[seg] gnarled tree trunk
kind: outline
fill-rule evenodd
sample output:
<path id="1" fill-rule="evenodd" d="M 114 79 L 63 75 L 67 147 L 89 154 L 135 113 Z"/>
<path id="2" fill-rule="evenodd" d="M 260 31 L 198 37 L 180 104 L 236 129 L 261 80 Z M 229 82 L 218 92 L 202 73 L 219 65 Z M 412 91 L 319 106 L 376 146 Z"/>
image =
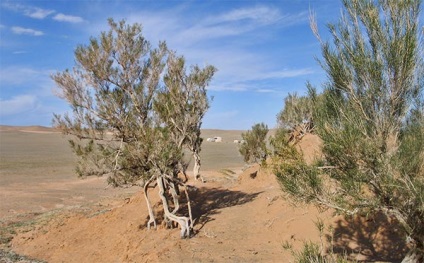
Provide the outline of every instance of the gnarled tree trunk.
<path id="1" fill-rule="evenodd" d="M 193 171 L 193 175 L 196 180 L 202 180 L 200 181 L 204 182 L 204 180 L 202 176 L 200 175 L 201 161 L 200 156 L 197 152 L 193 151 L 194 164 Z"/>
<path id="2" fill-rule="evenodd" d="M 415 248 L 410 250 L 402 261 L 401 263 L 419 263 L 424 262 L 424 251 L 420 251 L 419 249 Z"/>
<path id="3" fill-rule="evenodd" d="M 157 178 L 157 182 L 159 189 L 159 195 L 161 199 L 163 206 L 165 217 L 179 224 L 181 229 L 181 238 L 189 238 L 190 236 L 190 231 L 189 218 L 180 216 L 177 216 L 169 211 L 168 201 L 166 196 L 165 193 L 165 189 L 164 178 L 160 177 Z"/>
<path id="4" fill-rule="evenodd" d="M 153 223 L 154 228 L 156 229 L 157 226 L 155 218 L 148 194 L 148 189 L 150 185 L 150 183 L 152 183 L 154 179 L 154 176 L 153 176 L 145 183 L 144 188 L 144 194 L 146 201 L 147 206 L 149 215 L 149 220 L 147 224 L 147 228 L 150 229 L 150 228 Z"/>

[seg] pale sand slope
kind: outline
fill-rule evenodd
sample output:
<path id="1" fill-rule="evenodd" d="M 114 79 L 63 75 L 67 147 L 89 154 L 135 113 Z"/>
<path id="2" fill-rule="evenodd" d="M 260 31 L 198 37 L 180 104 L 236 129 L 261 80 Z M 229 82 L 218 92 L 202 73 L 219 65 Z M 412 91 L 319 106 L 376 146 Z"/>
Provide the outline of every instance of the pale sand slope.
<path id="1" fill-rule="evenodd" d="M 352 220 L 353 226 L 338 218 L 332 218 L 330 211 L 319 213 L 314 207 L 308 206 L 294 207 L 286 200 L 274 175 L 256 166 L 232 175 L 225 175 L 219 172 L 204 172 L 208 183 L 192 182 L 199 190 L 190 193 L 192 199 L 193 215 L 197 220 L 194 228 L 195 236 L 187 240 L 179 239 L 179 229 L 166 229 L 160 226 L 158 230 L 146 230 L 147 212 L 143 193 L 138 193 L 128 199 L 121 198 L 109 203 L 100 203 L 84 213 L 67 212 L 55 218 L 48 224 L 29 232 L 19 234 L 12 240 L 12 249 L 18 253 L 52 262 L 290 262 L 292 258 L 291 252 L 284 248 L 288 244 L 297 250 L 306 241 L 320 242 L 320 238 L 314 222 L 321 218 L 325 222 L 333 225 L 338 233 L 336 247 L 361 252 L 357 258 L 362 259 L 392 260 L 399 253 L 382 234 L 390 228 L 387 221 L 381 228 L 378 221 L 375 225 L 363 220 Z M 156 188 L 150 192 L 156 211 L 159 215 L 161 208 Z M 313 146 L 309 151 L 306 146 L 302 150 L 306 156 L 310 153 L 319 154 Z M 308 144 L 313 145 L 311 137 L 307 139 Z M 256 176 L 250 176 L 257 171 Z"/>
<path id="2" fill-rule="evenodd" d="M 291 258 L 291 254 L 283 248 L 283 243 L 287 241 L 298 247 L 306 240 L 318 241 L 319 237 L 313 221 L 320 217 L 327 221 L 329 213 L 319 214 L 316 209 L 309 207 L 294 208 L 281 197 L 282 193 L 274 176 L 260 171 L 253 180 L 250 176 L 257 168 L 253 167 L 241 174 L 238 180 L 232 181 L 217 173 L 208 173 L 206 184 L 194 183 L 200 190 L 191 193 L 193 201 L 193 212 L 197 222 L 194 228 L 196 235 L 189 240 L 180 240 L 178 229 L 165 229 L 161 227 L 155 231 L 146 229 L 147 212 L 144 198 L 141 193 L 134 195 L 127 203 L 123 200 L 109 211 L 90 216 L 84 215 L 74 215 L 56 219 L 45 228 L 20 235 L 14 239 L 12 248 L 19 253 L 51 262 L 202 262 L 286 262 Z M 155 199 L 154 203 L 157 211 L 161 208 L 155 189 L 150 193 Z"/>

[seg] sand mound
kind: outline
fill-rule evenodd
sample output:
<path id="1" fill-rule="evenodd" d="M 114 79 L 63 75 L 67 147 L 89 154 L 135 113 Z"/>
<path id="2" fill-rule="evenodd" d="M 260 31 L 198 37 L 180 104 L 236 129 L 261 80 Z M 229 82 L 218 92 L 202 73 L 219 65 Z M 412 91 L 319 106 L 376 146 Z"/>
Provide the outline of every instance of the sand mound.
<path id="1" fill-rule="evenodd" d="M 296 145 L 296 149 L 302 153 L 305 160 L 307 164 L 309 164 L 313 163 L 313 161 L 322 157 L 322 153 L 321 149 L 322 145 L 322 142 L 321 137 L 320 139 L 318 135 L 309 133 L 302 137 L 302 138 Z"/>
<path id="2" fill-rule="evenodd" d="M 126 200 L 120 200 L 118 204 L 112 207 L 95 207 L 90 213 L 78 214 L 65 214 L 52 220 L 48 225 L 30 232 L 17 235 L 12 242 L 13 251 L 50 262 L 132 262 L 233 261 L 248 262 L 259 261 L 276 262 L 287 261 L 291 256 L 290 252 L 285 250 L 282 245 L 286 241 L 291 243 L 296 247 L 300 246 L 304 240 L 319 240 L 313 221 L 319 216 L 328 218 L 328 214 L 321 215 L 312 207 L 295 208 L 282 199 L 280 187 L 273 177 L 264 170 L 257 170 L 258 167 L 251 167 L 242 173 L 232 187 L 224 188 L 229 182 L 219 181 L 203 184 L 198 183 L 198 191 L 191 192 L 193 207 L 193 215 L 197 220 L 194 230 L 195 236 L 187 240 L 179 239 L 179 229 L 166 229 L 161 226 L 156 230 L 146 230 L 147 212 L 143 194 L 139 193 Z M 155 188 L 151 193 L 157 214 L 161 207 Z M 257 175 L 254 179 L 250 175 L 256 171 Z"/>
<path id="3" fill-rule="evenodd" d="M 334 247 L 339 252 L 346 251 L 353 254 L 362 254 L 357 258 L 362 260 L 373 259 L 390 261 L 394 259 L 392 251 L 396 251 L 395 256 L 401 255 L 398 244 L 390 241 L 387 237 L 396 236 L 396 229 L 388 219 L 382 218 L 355 218 L 347 220 L 339 217 L 334 219 L 329 211 L 321 213 L 311 206 L 302 206 L 296 207 L 286 200 L 274 175 L 256 165 L 250 167 L 231 176 L 218 172 L 205 172 L 207 183 L 192 182 L 197 189 L 190 192 L 192 203 L 193 216 L 196 220 L 193 237 L 185 240 L 180 239 L 178 229 L 165 229 L 160 222 L 157 230 L 147 230 L 146 225 L 148 217 L 143 192 L 136 193 L 130 198 L 122 198 L 108 204 L 100 203 L 83 212 L 67 212 L 52 219 L 48 224 L 28 232 L 16 235 L 12 242 L 12 249 L 17 253 L 52 262 L 285 262 L 290 262 L 293 254 L 284 247 L 290 246 L 294 249 L 300 249 L 305 241 L 321 242 L 315 223 L 320 217 L 327 225 L 332 224 L 336 235 Z M 319 153 L 319 137 L 307 135 L 298 143 L 306 159 L 312 161 Z M 156 189 L 149 191 L 156 215 L 161 218 L 161 206 Z"/>

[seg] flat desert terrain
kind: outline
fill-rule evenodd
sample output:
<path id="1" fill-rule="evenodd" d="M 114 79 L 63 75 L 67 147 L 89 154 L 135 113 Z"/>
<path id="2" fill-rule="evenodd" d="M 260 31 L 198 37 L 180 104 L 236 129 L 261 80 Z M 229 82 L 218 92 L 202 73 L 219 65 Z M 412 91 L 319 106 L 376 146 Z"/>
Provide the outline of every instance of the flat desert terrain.
<path id="1" fill-rule="evenodd" d="M 68 145 L 67 139 L 60 133 L 52 129 L 37 126 L 21 127 L 0 126 L 0 197 L 2 201 L 0 205 L 0 218 L 31 212 L 38 213 L 68 206 L 78 205 L 103 198 L 129 193 L 138 192 L 140 188 L 129 188 L 125 189 L 108 187 L 105 177 L 91 177 L 79 180 L 75 173 L 75 158 Z M 206 171 L 228 169 L 237 170 L 244 166 L 242 158 L 239 154 L 237 146 L 233 141 L 241 138 L 241 131 L 205 130 L 202 136 L 207 137 L 221 136 L 225 140 L 221 143 L 214 143 L 204 142 L 202 152 L 202 170 Z"/>
<path id="2" fill-rule="evenodd" d="M 246 167 L 233 140 L 240 139 L 241 131 L 204 130 L 201 135 L 205 138 L 219 136 L 223 138 L 223 143 L 204 142 L 202 146 L 202 174 L 207 182 L 190 180 L 189 184 L 195 187 L 190 193 L 195 224 L 193 238 L 180 240 L 178 228 L 168 229 L 160 224 L 157 230 L 148 230 L 146 226 L 148 215 L 143 194 L 140 187 L 124 188 L 108 187 L 104 178 L 78 179 L 74 172 L 74 157 L 68 147 L 66 138 L 54 130 L 42 127 L 16 127 L 0 126 L 0 262 L 210 262 L 293 262 L 292 250 L 298 250 L 307 241 L 317 242 L 323 251 L 331 244 L 334 251 L 347 254 L 363 262 L 399 262 L 405 250 L 404 243 L 391 240 L 400 240 L 390 222 L 378 216 L 372 219 L 334 217 L 332 211 L 319 211 L 313 206 L 296 206 L 286 198 L 275 177 L 269 170 L 256 166 Z M 317 148 L 316 138 L 310 136 L 300 145 L 306 157 L 311 159 Z M 160 214 L 161 206 L 156 188 L 149 191 L 156 214 Z M 321 220 L 327 225 L 324 233 L 320 235 L 315 223 Z"/>

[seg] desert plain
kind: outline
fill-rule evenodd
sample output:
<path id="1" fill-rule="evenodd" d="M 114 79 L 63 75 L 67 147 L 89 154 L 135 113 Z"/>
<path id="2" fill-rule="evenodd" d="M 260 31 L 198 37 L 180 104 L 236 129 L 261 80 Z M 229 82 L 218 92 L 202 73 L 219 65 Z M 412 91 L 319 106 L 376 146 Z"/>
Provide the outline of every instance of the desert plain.
<path id="1" fill-rule="evenodd" d="M 194 187 L 190 194 L 195 222 L 191 239 L 180 239 L 178 228 L 168 229 L 160 224 L 157 230 L 147 229 L 148 214 L 141 187 L 115 188 L 108 186 L 104 177 L 78 178 L 74 171 L 75 159 L 64 136 L 50 128 L 34 126 L 28 127 L 0 126 L 0 262 L 293 262 L 293 251 L 298 251 L 305 242 L 316 242 L 323 251 L 331 247 L 335 252 L 347 254 L 353 259 L 363 262 L 400 262 L 406 248 L 395 226 L 384 218 L 347 218 L 335 216 L 331 210 L 322 211 L 311 205 L 300 205 L 287 198 L 271 170 L 256 165 L 247 166 L 238 152 L 238 145 L 232 141 L 241 138 L 241 131 L 202 130 L 202 138 L 219 136 L 224 139 L 222 143 L 204 142 L 202 146 L 202 175 L 206 179 L 204 183 L 190 179 L 189 184 Z M 318 141 L 314 136 L 301 140 L 300 147 L 306 158 L 312 158 L 317 152 Z M 160 213 L 161 206 L 156 188 L 150 191 L 156 213 Z M 321 235 L 317 228 L 317 222 L 323 222 L 326 228 Z"/>

